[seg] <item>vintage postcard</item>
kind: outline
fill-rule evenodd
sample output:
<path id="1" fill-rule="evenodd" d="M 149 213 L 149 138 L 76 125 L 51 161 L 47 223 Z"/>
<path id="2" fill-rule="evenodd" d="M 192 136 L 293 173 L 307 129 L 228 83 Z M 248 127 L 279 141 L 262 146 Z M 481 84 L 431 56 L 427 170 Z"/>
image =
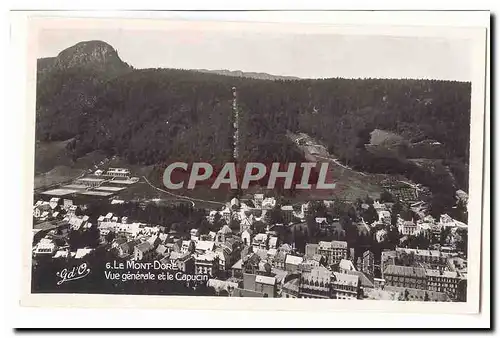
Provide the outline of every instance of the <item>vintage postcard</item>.
<path id="1" fill-rule="evenodd" d="M 23 235 L 23 306 L 152 307 L 211 309 L 331 309 L 474 313 L 479 311 L 481 270 L 481 239 L 489 224 L 482 224 L 483 163 L 487 29 L 480 27 L 455 27 L 443 25 L 319 24 L 151 18 L 99 18 L 32 14 L 27 21 L 27 113 L 33 123 L 26 158 L 30 196 Z"/>

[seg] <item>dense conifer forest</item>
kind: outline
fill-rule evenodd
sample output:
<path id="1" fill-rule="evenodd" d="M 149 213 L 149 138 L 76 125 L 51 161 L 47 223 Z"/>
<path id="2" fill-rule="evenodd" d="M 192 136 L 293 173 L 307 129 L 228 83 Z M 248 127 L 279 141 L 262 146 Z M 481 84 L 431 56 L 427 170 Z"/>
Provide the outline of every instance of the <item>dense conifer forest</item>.
<path id="1" fill-rule="evenodd" d="M 207 161 L 217 166 L 231 159 L 232 133 L 232 86 L 237 88 L 241 119 L 240 124 L 241 161 L 296 162 L 303 160 L 303 156 L 292 140 L 287 137 L 287 131 L 307 133 L 321 142 L 344 163 L 362 171 L 403 173 L 411 179 L 429 186 L 435 192 L 451 193 L 458 188 L 467 189 L 470 115 L 470 83 L 430 80 L 344 79 L 262 80 L 213 74 L 187 70 L 163 69 L 134 69 L 120 60 L 116 51 L 104 42 L 95 41 L 82 43 L 65 50 L 56 58 L 39 60 L 37 84 L 37 112 L 36 139 L 42 141 L 72 140 L 67 146 L 74 159 L 98 149 L 109 155 L 118 155 L 133 164 L 154 165 L 160 170 L 165 164 L 175 161 Z M 419 157 L 433 161 L 433 170 L 415 164 L 408 152 L 402 151 L 398 157 L 381 156 L 368 150 L 365 145 L 370 143 L 370 133 L 375 129 L 393 131 L 405 140 L 397 146 L 407 149 L 423 141 L 439 142 L 443 149 L 438 159 L 432 152 L 419 152 Z"/>

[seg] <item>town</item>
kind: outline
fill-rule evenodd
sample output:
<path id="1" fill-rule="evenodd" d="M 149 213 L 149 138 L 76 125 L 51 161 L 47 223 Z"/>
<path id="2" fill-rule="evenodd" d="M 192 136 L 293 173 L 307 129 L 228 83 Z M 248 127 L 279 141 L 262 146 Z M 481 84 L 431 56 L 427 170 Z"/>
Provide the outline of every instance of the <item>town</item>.
<path id="1" fill-rule="evenodd" d="M 406 194 L 393 183 L 387 183 L 378 200 L 368 197 L 349 202 L 337 199 L 312 200 L 293 204 L 283 198 L 258 193 L 239 199 L 235 197 L 220 207 L 197 209 L 188 204 L 165 205 L 119 200 L 112 195 L 134 184 L 140 179 L 131 176 L 130 170 L 122 167 L 95 171 L 90 177 L 79 178 L 74 183 L 38 194 L 33 207 L 33 269 L 59 262 L 75 263 L 99 260 L 103 252 L 110 258 L 125 268 L 137 268 L 146 273 L 153 267 L 159 267 L 188 277 L 179 278 L 183 284 L 182 294 L 189 295 L 196 290 L 207 296 L 373 300 L 456 302 L 466 302 L 467 280 L 467 224 L 447 214 L 431 215 L 427 203 L 419 198 L 419 193 Z M 467 208 L 467 194 L 459 190 L 456 195 L 457 208 Z M 89 268 L 104 278 L 105 271 L 98 271 L 89 263 Z M 170 295 L 168 285 L 164 285 L 162 294 Z M 148 284 L 140 292 L 148 293 Z"/>

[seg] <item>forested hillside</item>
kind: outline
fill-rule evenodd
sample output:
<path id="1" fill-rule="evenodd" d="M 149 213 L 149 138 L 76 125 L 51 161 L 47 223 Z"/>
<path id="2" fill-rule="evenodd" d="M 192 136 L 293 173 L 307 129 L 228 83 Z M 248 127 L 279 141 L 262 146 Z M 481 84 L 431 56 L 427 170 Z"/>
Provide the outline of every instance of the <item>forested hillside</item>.
<path id="1" fill-rule="evenodd" d="M 322 141 L 341 161 L 362 170 L 374 172 L 394 171 L 408 174 L 418 181 L 437 181 L 435 189 L 453 190 L 453 185 L 439 186 L 441 174 L 430 172 L 405 159 L 387 159 L 367 151 L 365 145 L 370 143 L 370 133 L 375 129 L 393 131 L 412 143 L 433 139 L 442 144 L 444 165 L 456 175 L 459 186 L 466 189 L 470 115 L 470 83 L 422 80 L 338 79 L 301 80 L 262 80 L 213 74 L 187 70 L 155 69 L 136 70 L 121 61 L 114 49 L 103 42 L 93 41 L 78 49 L 74 46 L 62 52 L 57 58 L 40 61 L 37 83 L 37 141 L 56 141 L 74 138 L 67 146 L 74 159 L 96 149 L 121 156 L 131 163 L 156 164 L 159 169 L 166 163 L 176 161 L 208 161 L 216 165 L 231 159 L 232 127 L 231 88 L 236 85 L 241 113 L 240 134 L 243 161 L 300 161 L 303 157 L 293 142 L 286 137 L 286 131 L 307 133 Z"/>

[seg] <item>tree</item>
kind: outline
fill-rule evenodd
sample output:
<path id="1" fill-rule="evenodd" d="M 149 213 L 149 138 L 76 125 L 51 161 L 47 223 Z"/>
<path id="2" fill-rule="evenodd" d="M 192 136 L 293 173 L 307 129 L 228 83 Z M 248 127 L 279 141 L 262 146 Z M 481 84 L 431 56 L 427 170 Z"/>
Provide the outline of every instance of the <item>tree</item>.
<path id="1" fill-rule="evenodd" d="M 116 237 L 116 234 L 112 231 L 110 231 L 105 237 L 105 239 L 107 243 L 111 243 Z"/>
<path id="2" fill-rule="evenodd" d="M 366 223 L 371 224 L 377 220 L 378 220 L 378 214 L 373 205 L 372 203 L 367 209 L 363 211 L 363 219 Z"/>
<path id="3" fill-rule="evenodd" d="M 384 189 L 381 193 L 380 196 L 380 202 L 383 203 L 394 202 L 394 198 L 393 197 L 388 191 Z"/>
<path id="4" fill-rule="evenodd" d="M 374 201 L 368 194 L 365 198 L 365 203 L 369 205 L 373 205 Z"/>
<path id="5" fill-rule="evenodd" d="M 266 216 L 266 222 L 270 224 L 273 224 L 284 223 L 285 219 L 283 211 L 282 211 L 280 206 L 276 205 L 275 206 L 275 207 L 270 210 L 267 211 Z"/>

